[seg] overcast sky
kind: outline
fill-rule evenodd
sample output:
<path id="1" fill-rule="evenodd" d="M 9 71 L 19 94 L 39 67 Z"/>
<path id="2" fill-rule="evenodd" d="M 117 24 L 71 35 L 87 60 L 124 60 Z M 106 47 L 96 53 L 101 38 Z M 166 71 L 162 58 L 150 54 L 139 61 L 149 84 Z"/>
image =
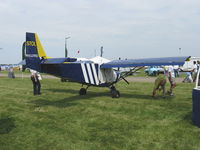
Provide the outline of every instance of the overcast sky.
<path id="1" fill-rule="evenodd" d="M 76 57 L 83 57 L 90 58 L 95 56 L 95 50 L 97 55 L 99 55 L 101 46 L 105 47 L 103 57 L 110 59 L 125 58 L 143 58 L 150 57 L 183 56 L 191 55 L 194 56 L 200 56 L 200 0 L 72 0 L 0 0 L 0 47 L 4 49 L 0 49 L 0 63 L 18 63 L 21 59 L 21 48 L 22 44 L 25 39 L 25 32 L 33 32 L 37 33 L 44 48 L 48 56 L 53 57 L 64 57 L 64 49 L 65 37 L 72 37 L 67 40 L 69 53 L 69 56 Z M 76 54 L 79 49 L 80 53 Z"/>

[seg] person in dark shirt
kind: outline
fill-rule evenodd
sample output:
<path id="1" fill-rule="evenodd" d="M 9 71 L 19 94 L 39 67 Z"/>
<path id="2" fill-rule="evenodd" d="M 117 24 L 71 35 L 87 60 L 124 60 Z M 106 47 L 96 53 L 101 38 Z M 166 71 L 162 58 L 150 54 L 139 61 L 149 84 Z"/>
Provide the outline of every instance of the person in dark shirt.
<path id="1" fill-rule="evenodd" d="M 38 73 L 36 71 L 32 70 L 31 71 L 31 78 L 33 85 L 33 94 L 35 95 L 39 95 L 42 93 L 40 92 L 41 86 Z"/>

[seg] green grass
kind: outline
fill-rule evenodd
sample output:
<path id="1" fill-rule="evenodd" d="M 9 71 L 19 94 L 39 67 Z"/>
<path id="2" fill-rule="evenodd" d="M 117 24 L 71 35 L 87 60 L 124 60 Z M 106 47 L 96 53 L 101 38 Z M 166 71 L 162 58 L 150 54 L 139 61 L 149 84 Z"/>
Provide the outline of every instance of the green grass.
<path id="1" fill-rule="evenodd" d="M 90 87 L 86 96 L 79 96 L 78 92 L 81 86 L 75 83 L 62 83 L 56 79 L 46 79 L 42 81 L 42 96 L 32 96 L 32 85 L 30 80 L 18 78 L 14 79 L 0 78 L 0 85 L 0 149 L 3 150 L 76 150 L 113 150 L 117 149 L 122 150 L 172 150 L 177 149 L 184 150 L 197 150 L 200 146 L 200 129 L 193 125 L 191 119 L 192 99 L 191 92 L 194 84 L 179 84 L 175 90 L 176 97 L 166 97 L 165 99 L 160 96 L 154 99 L 151 96 L 153 83 L 133 83 L 126 85 L 123 81 L 116 86 L 121 93 L 121 98 L 117 99 L 111 98 L 109 91 L 105 88 Z"/>

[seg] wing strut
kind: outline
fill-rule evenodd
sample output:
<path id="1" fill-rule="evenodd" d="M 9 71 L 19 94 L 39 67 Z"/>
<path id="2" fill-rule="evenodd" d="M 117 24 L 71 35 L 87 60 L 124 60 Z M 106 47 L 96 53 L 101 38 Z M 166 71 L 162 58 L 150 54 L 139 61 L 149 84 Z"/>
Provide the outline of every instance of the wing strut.
<path id="1" fill-rule="evenodd" d="M 126 77 L 134 73 L 143 68 L 143 66 L 138 68 L 136 67 L 134 67 L 134 68 L 127 72 L 123 75 L 121 77 L 125 78 Z"/>
<path id="2" fill-rule="evenodd" d="M 124 77 L 121 77 L 128 85 L 129 83 Z"/>
<path id="3" fill-rule="evenodd" d="M 125 79 L 128 75 L 129 76 L 134 73 L 143 68 L 143 66 L 138 68 L 136 67 L 132 68 L 130 71 L 126 72 L 123 74 L 121 74 L 117 80 L 110 85 L 112 85 L 116 83 L 121 80 L 123 80 L 128 84 L 130 83 Z"/>

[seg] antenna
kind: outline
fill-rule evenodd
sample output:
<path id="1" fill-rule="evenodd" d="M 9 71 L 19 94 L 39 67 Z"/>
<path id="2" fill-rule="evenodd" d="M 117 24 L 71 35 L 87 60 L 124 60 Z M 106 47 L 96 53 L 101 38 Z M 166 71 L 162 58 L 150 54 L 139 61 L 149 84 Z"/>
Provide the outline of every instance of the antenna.
<path id="1" fill-rule="evenodd" d="M 179 54 L 181 57 L 181 48 L 179 48 Z"/>
<path id="2" fill-rule="evenodd" d="M 68 53 L 67 44 L 67 39 L 71 38 L 70 37 L 66 37 L 65 40 L 65 57 L 68 57 Z"/>
<path id="3" fill-rule="evenodd" d="M 101 46 L 100 53 L 101 58 L 103 55 L 103 46 Z"/>

